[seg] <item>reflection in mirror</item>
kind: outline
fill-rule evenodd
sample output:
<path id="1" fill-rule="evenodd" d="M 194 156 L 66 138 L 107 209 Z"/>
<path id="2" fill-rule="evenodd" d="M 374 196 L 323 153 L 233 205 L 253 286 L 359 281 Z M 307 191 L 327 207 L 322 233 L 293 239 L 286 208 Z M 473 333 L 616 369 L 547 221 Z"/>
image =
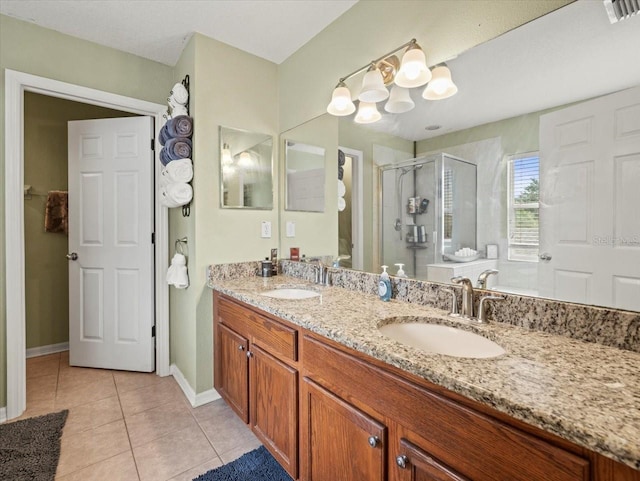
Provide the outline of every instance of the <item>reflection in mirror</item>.
<path id="1" fill-rule="evenodd" d="M 273 140 L 270 135 L 251 132 L 221 126 L 219 130 L 220 143 L 221 195 L 221 207 L 230 208 L 264 209 L 269 210 L 273 208 Z"/>
<path id="2" fill-rule="evenodd" d="M 286 184 L 286 211 L 324 212 L 325 206 L 325 148 L 306 144 L 286 139 L 285 144 Z"/>
<path id="3" fill-rule="evenodd" d="M 339 146 L 365 151 L 364 168 L 373 170 L 372 182 L 365 182 L 365 198 L 374 200 L 365 204 L 365 246 L 373 246 L 364 261 L 365 269 L 377 272 L 382 256 L 396 248 L 396 259 L 384 260 L 390 265 L 403 262 L 411 232 L 407 212 L 410 197 L 427 197 L 430 201 L 426 213 L 435 213 L 438 193 L 430 200 L 426 190 L 413 190 L 413 172 L 402 178 L 403 191 L 400 203 L 395 193 L 378 202 L 384 194 L 382 171 L 395 174 L 389 185 L 394 186 L 400 171 L 393 169 L 413 159 L 445 154 L 477 165 L 477 196 L 475 249 L 482 257 L 462 256 L 459 263 L 439 257 L 428 261 L 416 259 L 415 276 L 443 282 L 462 271 L 476 285 L 482 271 L 498 270 L 486 278 L 487 287 L 508 292 L 639 311 L 640 305 L 640 218 L 635 210 L 640 203 L 640 75 L 640 63 L 629 61 L 626 51 L 608 45 L 640 45 L 640 16 L 633 17 L 611 25 L 600 2 L 578 1 L 464 53 L 447 63 L 454 69 L 461 94 L 439 102 L 415 103 L 424 107 L 399 116 L 384 113 L 381 121 L 365 129 L 355 127 L 352 116 L 340 118 Z M 428 246 L 439 238 L 428 227 L 427 214 L 416 215 L 416 225 L 424 225 Z M 397 237 L 395 248 L 383 240 L 384 230 Z M 615 145 L 615 154 L 600 155 L 602 144 Z M 396 219 L 401 218 L 402 232 L 394 230 Z"/>

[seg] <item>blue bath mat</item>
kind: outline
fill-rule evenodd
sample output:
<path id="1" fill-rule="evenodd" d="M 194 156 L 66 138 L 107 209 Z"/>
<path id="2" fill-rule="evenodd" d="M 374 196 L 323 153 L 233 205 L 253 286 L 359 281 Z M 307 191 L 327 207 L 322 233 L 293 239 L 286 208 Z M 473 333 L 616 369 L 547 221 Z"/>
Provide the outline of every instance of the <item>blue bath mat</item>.
<path id="1" fill-rule="evenodd" d="M 253 451 L 249 452 L 232 462 L 210 471 L 194 479 L 193 481 L 292 481 L 292 479 L 271 455 L 263 445 Z"/>

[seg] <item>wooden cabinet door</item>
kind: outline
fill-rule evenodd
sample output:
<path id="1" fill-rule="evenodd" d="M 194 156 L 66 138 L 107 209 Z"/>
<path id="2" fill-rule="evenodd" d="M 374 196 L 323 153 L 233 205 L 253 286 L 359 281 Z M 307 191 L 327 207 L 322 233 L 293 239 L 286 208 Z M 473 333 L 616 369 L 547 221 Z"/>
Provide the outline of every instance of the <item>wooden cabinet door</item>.
<path id="1" fill-rule="evenodd" d="M 306 479 L 310 481 L 385 481 L 385 465 L 387 428 L 369 416 L 306 378 L 303 383 L 306 411 L 301 418 L 309 423 L 302 449 L 306 449 Z"/>
<path id="2" fill-rule="evenodd" d="M 245 423 L 249 423 L 249 409 L 248 378 L 249 374 L 248 365 L 249 361 L 247 356 L 248 350 L 248 340 L 220 323 L 217 332 L 219 339 L 219 352 L 216 358 L 220 364 L 219 373 L 221 378 L 216 380 L 216 387 L 221 396 L 240 417 Z"/>
<path id="3" fill-rule="evenodd" d="M 414 444 L 404 439 L 400 439 L 400 451 L 396 457 L 396 468 L 400 470 L 402 474 L 397 478 L 405 481 L 469 481 L 469 479 L 459 474 Z"/>
<path id="4" fill-rule="evenodd" d="M 251 427 L 255 434 L 269 449 L 276 459 L 295 480 L 297 478 L 298 462 L 297 456 L 298 450 L 298 375 L 295 369 L 282 362 L 257 346 L 252 344 L 250 360 Z"/>

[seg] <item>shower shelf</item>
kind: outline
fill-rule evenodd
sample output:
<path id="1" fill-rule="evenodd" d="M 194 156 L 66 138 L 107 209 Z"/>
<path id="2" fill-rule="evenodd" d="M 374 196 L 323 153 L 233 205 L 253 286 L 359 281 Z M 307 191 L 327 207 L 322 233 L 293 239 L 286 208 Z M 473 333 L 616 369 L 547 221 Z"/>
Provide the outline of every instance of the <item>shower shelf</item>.
<path id="1" fill-rule="evenodd" d="M 406 247 L 409 249 L 426 249 L 429 247 L 425 245 L 407 245 Z"/>

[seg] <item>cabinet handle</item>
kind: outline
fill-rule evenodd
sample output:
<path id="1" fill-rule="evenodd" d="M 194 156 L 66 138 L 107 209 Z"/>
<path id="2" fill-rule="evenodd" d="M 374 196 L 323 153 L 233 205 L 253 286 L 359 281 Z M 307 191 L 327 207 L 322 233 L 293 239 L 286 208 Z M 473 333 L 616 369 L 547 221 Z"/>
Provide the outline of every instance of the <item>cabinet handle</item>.
<path id="1" fill-rule="evenodd" d="M 239 351 L 244 351 L 245 347 L 243 345 L 239 345 L 238 348 Z"/>
<path id="2" fill-rule="evenodd" d="M 247 351 L 246 355 L 249 359 L 250 358 L 253 356 L 253 353 L 250 351 Z"/>
<path id="3" fill-rule="evenodd" d="M 377 447 L 379 443 L 380 439 L 376 436 L 370 436 L 368 439 L 368 444 L 373 448 Z"/>
<path id="4" fill-rule="evenodd" d="M 406 469 L 407 465 L 409 464 L 409 460 L 407 456 L 405 455 L 400 455 L 396 457 L 396 465 L 402 469 Z"/>

